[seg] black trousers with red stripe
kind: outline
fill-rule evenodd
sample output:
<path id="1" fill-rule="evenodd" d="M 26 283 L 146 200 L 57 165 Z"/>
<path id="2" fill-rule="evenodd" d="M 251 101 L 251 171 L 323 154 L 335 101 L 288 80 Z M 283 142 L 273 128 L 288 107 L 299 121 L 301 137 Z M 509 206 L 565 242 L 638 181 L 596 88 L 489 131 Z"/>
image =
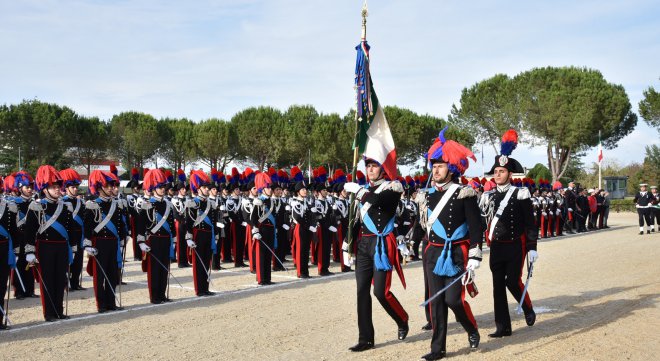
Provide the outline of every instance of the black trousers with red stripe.
<path id="1" fill-rule="evenodd" d="M 426 268 L 427 267 L 423 267 L 424 292 L 424 300 L 426 300 L 430 297 L 429 292 L 428 274 Z M 430 303 L 425 309 L 425 316 L 427 323 L 431 323 L 431 313 L 430 315 L 431 307 Z M 424 235 L 421 240 L 422 250 L 424 251 L 428 244 L 428 239 L 426 235 Z"/>
<path id="2" fill-rule="evenodd" d="M 271 250 L 274 250 L 274 234 L 275 230 L 272 225 L 261 224 L 259 228 L 262 239 L 258 240 L 254 239 L 253 250 L 254 248 L 255 256 L 256 279 L 259 284 L 267 284 L 271 282 L 271 263 L 273 259 Z"/>
<path id="3" fill-rule="evenodd" d="M 40 290 L 43 313 L 45 318 L 56 318 L 63 315 L 63 305 L 64 293 L 67 286 L 68 254 L 68 247 L 65 240 L 55 242 L 46 240 L 37 240 L 36 255 L 38 262 L 36 265 L 39 269 L 41 275 L 40 286 Z"/>
<path id="4" fill-rule="evenodd" d="M 182 267 L 188 265 L 188 258 L 187 256 L 188 252 L 188 248 L 187 243 L 185 239 L 185 221 L 181 220 L 176 220 L 175 223 L 176 230 L 177 254 L 178 265 Z"/>
<path id="5" fill-rule="evenodd" d="M 297 223 L 294 230 L 294 240 L 295 244 L 294 246 L 296 254 L 295 256 L 295 260 L 297 268 L 297 277 L 305 276 L 309 276 L 309 267 L 310 245 L 312 241 L 312 232 L 309 231 L 307 227 L 304 227 Z"/>
<path id="6" fill-rule="evenodd" d="M 385 310 L 396 323 L 398 327 L 404 327 L 408 321 L 408 315 L 399 302 L 390 290 L 392 275 L 392 271 L 376 271 L 374 263 L 374 258 L 377 236 L 363 236 L 357 244 L 356 267 L 355 271 L 357 287 L 357 304 L 359 335 L 359 342 L 374 342 L 374 330 L 372 318 L 372 301 L 370 293 L 372 282 L 374 287 L 373 292 L 375 296 Z"/>
<path id="7" fill-rule="evenodd" d="M 7 293 L 8 280 L 10 273 L 10 268 L 8 264 L 8 249 L 9 245 L 7 240 L 0 240 L 0 300 L 5 300 L 4 299 L 6 291 Z M 0 301 L 2 304 L 3 310 L 5 306 L 4 302 Z M 4 323 L 4 319 L 0 319 L 0 321 Z"/>
<path id="8" fill-rule="evenodd" d="M 492 242 L 490 246 L 490 268 L 492 273 L 495 322 L 497 330 L 511 330 L 511 322 L 506 290 L 510 292 L 519 303 L 520 301 L 524 287 L 521 277 L 524 260 L 524 251 L 522 243 L 519 241 L 505 243 L 501 242 Z M 533 309 L 530 297 L 528 292 L 525 297 L 525 301 L 522 306 L 525 315 Z"/>
<path id="9" fill-rule="evenodd" d="M 330 263 L 331 256 L 331 252 L 334 233 L 330 231 L 324 226 L 319 225 L 319 229 L 321 227 L 319 241 L 316 248 L 317 254 L 316 261 L 317 259 L 317 266 L 319 275 L 328 272 Z"/>
<path id="10" fill-rule="evenodd" d="M 196 248 L 192 250 L 193 254 L 192 258 L 194 287 L 197 296 L 209 291 L 209 275 L 205 272 L 210 271 L 212 256 L 212 235 L 210 230 L 199 230 L 195 229 L 193 235 L 193 240 L 196 244 Z"/>
<path id="11" fill-rule="evenodd" d="M 469 334 L 477 332 L 477 324 L 470 307 L 468 303 L 465 299 L 465 289 L 459 280 L 455 283 L 440 296 L 430 303 L 430 311 L 432 327 L 431 351 L 435 353 L 446 351 L 447 321 L 448 323 L 448 309 L 452 310 L 457 320 Z M 442 245 L 432 244 L 428 244 L 424 251 L 424 264 L 429 286 L 429 295 L 433 295 L 456 279 L 459 275 L 451 277 L 439 276 L 432 272 L 443 249 Z M 463 271 L 467 262 L 467 244 L 460 245 L 452 245 L 452 257 L 453 263 Z"/>
<path id="12" fill-rule="evenodd" d="M 116 300 L 114 292 L 119 282 L 119 267 L 117 259 L 118 242 L 116 238 L 112 237 L 97 237 L 93 239 L 93 246 L 98 250 L 98 254 L 95 256 L 96 260 L 90 258 L 89 261 L 93 266 L 94 289 L 96 298 L 97 310 L 103 310 L 112 309 L 116 307 Z M 99 269 L 99 264 L 103 269 Z"/>
<path id="13" fill-rule="evenodd" d="M 170 239 L 169 235 L 163 235 L 159 236 L 155 235 L 151 235 L 147 240 L 147 244 L 151 249 L 147 258 L 148 265 L 147 274 L 150 302 L 160 302 L 166 300 L 167 283 L 169 274 L 167 269 L 162 266 L 169 267 L 170 263 Z M 159 261 L 153 260 L 155 256 Z"/>

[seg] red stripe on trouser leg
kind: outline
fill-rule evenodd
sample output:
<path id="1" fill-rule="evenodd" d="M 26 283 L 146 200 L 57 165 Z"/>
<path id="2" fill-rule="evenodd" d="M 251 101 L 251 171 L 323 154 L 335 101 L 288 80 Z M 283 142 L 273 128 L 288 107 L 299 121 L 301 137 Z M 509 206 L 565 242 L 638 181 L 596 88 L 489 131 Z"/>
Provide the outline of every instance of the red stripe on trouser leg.
<path id="1" fill-rule="evenodd" d="M 176 242 L 174 242 L 175 244 L 175 255 L 177 263 L 180 263 L 179 256 L 179 250 L 180 246 L 179 242 L 180 238 L 180 230 L 179 226 L 180 226 L 178 219 L 174 221 L 175 225 L 175 232 Z"/>
<path id="2" fill-rule="evenodd" d="M 230 222 L 230 233 L 232 238 L 231 245 L 231 252 L 232 256 L 236 261 L 236 229 L 235 222 Z"/>
<path id="3" fill-rule="evenodd" d="M 526 258 L 526 240 L 524 236 L 523 235 L 521 244 L 522 250 L 522 259 L 520 267 L 521 271 L 520 273 L 521 277 L 518 281 L 518 284 L 521 291 L 521 294 L 524 290 L 524 284 L 522 281 L 522 276 Z M 529 289 L 528 291 L 525 295 L 525 298 L 524 305 L 530 308 L 531 309 L 532 308 L 532 304 L 531 299 L 529 296 Z"/>
<path id="4" fill-rule="evenodd" d="M 390 291 L 391 281 L 392 275 L 392 271 L 387 271 L 386 278 L 385 291 L 385 298 L 390 306 L 394 311 L 404 322 L 408 322 L 408 315 L 399 302 Z"/>
<path id="5" fill-rule="evenodd" d="M 466 314 L 469 320 L 476 329 L 478 329 L 477 323 L 474 317 L 469 304 L 465 298 L 465 287 L 461 285 L 461 301 Z M 469 248 L 468 244 L 461 244 L 461 248 L 463 256 L 464 265 L 467 265 L 468 259 L 468 253 Z"/>
<path id="6" fill-rule="evenodd" d="M 39 282 L 40 292 L 40 300 L 42 305 L 42 309 L 44 318 L 46 317 L 47 310 L 46 309 L 45 297 L 47 297 L 47 295 L 45 291 L 44 290 L 44 280 L 40 278 Z M 40 273 L 43 274 L 43 271 L 40 264 L 38 263 L 37 262 L 36 267 L 38 267 Z M 37 245 L 37 254 L 39 250 Z"/>
<path id="7" fill-rule="evenodd" d="M 147 262 L 147 275 L 148 287 L 149 297 L 151 301 L 153 301 L 152 286 L 152 258 L 156 255 L 152 254 L 151 257 L 147 256 L 146 260 Z M 146 242 L 149 247 L 151 242 L 148 239 Z"/>
<path id="8" fill-rule="evenodd" d="M 546 224 L 545 220 L 546 218 L 545 216 L 541 216 L 541 236 L 542 238 L 546 238 L 546 228 L 545 224 Z"/>
<path id="9" fill-rule="evenodd" d="M 300 262 L 301 256 L 300 251 L 301 253 L 301 246 L 300 225 L 297 224 L 294 231 L 295 261 L 297 272 L 297 276 L 300 277 L 301 275 L 301 266 Z"/>
<path id="10" fill-rule="evenodd" d="M 430 242 L 429 244 L 428 242 L 426 248 L 423 249 L 423 267 L 426 267 L 425 263 L 427 258 L 427 251 L 431 246 Z M 427 306 L 429 309 L 429 315 L 433 315 L 433 310 L 432 306 L 433 302 L 429 302 Z M 432 296 L 431 290 L 429 281 L 428 283 L 427 281 L 427 287 L 429 298 Z M 430 322 L 433 330 L 435 330 L 435 325 L 433 322 L 433 317 L 429 317 Z"/>
<path id="11" fill-rule="evenodd" d="M 319 273 L 320 274 L 324 266 L 323 261 L 323 242 L 325 241 L 322 236 L 320 229 L 320 225 L 318 230 L 317 233 L 318 243 L 316 247 L 317 255 L 316 254 L 318 274 Z"/>
<path id="12" fill-rule="evenodd" d="M 556 216 L 555 219 L 555 233 L 556 235 L 560 235 L 561 233 L 561 226 L 560 228 L 561 220 L 561 216 Z"/>
<path id="13" fill-rule="evenodd" d="M 248 251 L 248 258 L 250 271 L 255 271 L 255 267 L 253 253 L 252 231 L 251 227 L 250 225 L 246 226 L 245 244 Z"/>
<path id="14" fill-rule="evenodd" d="M 195 257 L 190 257 L 193 259 L 191 260 L 193 271 L 193 280 L 194 290 L 196 294 L 196 296 L 199 292 L 197 279 L 198 275 L 197 274 L 199 269 L 198 262 L 199 261 L 195 250 L 192 248 L 188 248 L 189 253 L 195 253 Z M 196 234 L 197 236 L 197 230 L 193 228 L 193 239 L 197 239 Z"/>
<path id="15" fill-rule="evenodd" d="M 255 249 L 256 257 L 256 279 L 259 284 L 262 282 L 261 271 L 262 273 L 261 266 L 261 257 L 260 250 L 261 252 L 261 247 L 260 243 L 258 243 L 253 246 L 257 249 Z"/>

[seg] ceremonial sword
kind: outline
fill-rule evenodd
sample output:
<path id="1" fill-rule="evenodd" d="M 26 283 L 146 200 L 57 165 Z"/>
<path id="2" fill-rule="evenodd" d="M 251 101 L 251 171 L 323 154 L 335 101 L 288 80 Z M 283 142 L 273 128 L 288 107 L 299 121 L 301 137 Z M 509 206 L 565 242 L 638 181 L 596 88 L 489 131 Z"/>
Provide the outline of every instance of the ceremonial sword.
<path id="1" fill-rule="evenodd" d="M 532 277 L 534 263 L 528 263 L 528 273 L 521 299 L 516 311 L 518 315 L 519 314 L 522 314 L 523 310 L 522 309 L 522 305 L 524 302 L 526 294 L 527 293 L 531 277 Z"/>

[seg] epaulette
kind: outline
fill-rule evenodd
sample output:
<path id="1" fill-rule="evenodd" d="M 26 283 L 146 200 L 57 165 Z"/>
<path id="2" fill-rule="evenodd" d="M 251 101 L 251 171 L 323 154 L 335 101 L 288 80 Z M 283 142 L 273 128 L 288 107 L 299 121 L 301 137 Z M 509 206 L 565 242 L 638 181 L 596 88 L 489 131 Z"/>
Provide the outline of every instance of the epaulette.
<path id="1" fill-rule="evenodd" d="M 462 199 L 471 197 L 475 197 L 477 196 L 477 192 L 471 187 L 469 186 L 465 186 L 461 188 L 457 197 L 458 199 Z"/>
<path id="2" fill-rule="evenodd" d="M 85 208 L 89 210 L 96 210 L 100 209 L 100 205 L 96 202 L 91 200 L 89 200 L 85 202 Z"/>
<path id="3" fill-rule="evenodd" d="M 393 182 L 392 180 L 388 186 L 388 189 L 390 189 L 398 193 L 403 193 L 403 187 L 401 183 L 399 181 L 395 180 Z"/>
<path id="4" fill-rule="evenodd" d="M 41 203 L 37 201 L 32 201 L 29 205 L 29 209 L 35 211 L 43 211 L 43 208 Z"/>
<path id="5" fill-rule="evenodd" d="M 65 204 L 67 208 L 70 213 L 73 213 L 74 209 L 72 204 L 70 203 L 72 202 L 64 202 L 64 204 Z"/>
<path id="6" fill-rule="evenodd" d="M 517 198 L 518 200 L 522 200 L 531 198 L 531 196 L 530 192 L 528 188 L 519 188 L 517 194 Z"/>
<path id="7" fill-rule="evenodd" d="M 189 208 L 195 209 L 199 207 L 198 203 L 193 199 L 189 199 L 191 200 L 186 200 L 185 205 L 188 209 Z"/>
<path id="8" fill-rule="evenodd" d="M 8 202 L 7 205 L 8 210 L 13 213 L 17 213 L 18 212 L 18 208 L 16 204 L 13 202 Z"/>
<path id="9" fill-rule="evenodd" d="M 140 206 L 140 208 L 144 210 L 148 210 L 153 208 L 153 204 L 151 202 L 147 201 L 145 202 L 143 202 Z"/>

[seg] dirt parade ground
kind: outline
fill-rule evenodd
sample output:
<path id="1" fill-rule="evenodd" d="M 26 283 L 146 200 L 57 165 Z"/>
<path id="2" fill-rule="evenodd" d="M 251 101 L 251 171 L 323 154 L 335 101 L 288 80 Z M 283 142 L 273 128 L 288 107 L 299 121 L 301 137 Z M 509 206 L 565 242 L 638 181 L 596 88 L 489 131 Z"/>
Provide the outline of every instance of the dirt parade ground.
<path id="1" fill-rule="evenodd" d="M 149 304 L 145 275 L 131 256 L 126 269 L 127 286 L 123 286 L 121 296 L 126 310 L 99 314 L 95 310 L 91 278 L 85 277 L 83 284 L 88 290 L 71 293 L 69 297 L 69 320 L 52 323 L 43 322 L 39 299 L 11 300 L 10 317 L 14 325 L 10 330 L 0 332 L 0 345 L 4 359 L 21 360 L 93 359 L 133 360 L 138 359 L 161 360 L 207 359 L 212 360 L 415 360 L 430 350 L 430 332 L 420 330 L 426 321 L 420 303 L 424 300 L 421 261 L 404 266 L 408 289 L 404 291 L 397 278 L 393 277 L 393 291 L 410 315 L 410 332 L 406 341 L 397 341 L 397 326 L 374 299 L 374 324 L 376 332 L 376 348 L 362 353 L 351 353 L 347 348 L 357 342 L 356 287 L 353 273 L 337 273 L 332 276 L 298 280 L 294 270 L 273 273 L 274 285 L 259 287 L 247 269 L 228 268 L 212 273 L 212 288 L 218 295 L 198 299 L 193 293 L 191 269 L 173 268 L 173 273 L 184 287 L 171 280 L 170 296 L 176 302 L 159 305 Z M 638 236 L 637 214 L 611 214 L 611 229 L 539 241 L 539 257 L 529 290 L 538 316 L 536 325 L 527 328 L 522 315 L 515 315 L 516 303 L 508 295 L 513 322 L 513 336 L 491 340 L 486 335 L 494 331 L 492 285 L 487 252 L 476 277 L 480 294 L 469 301 L 480 328 L 481 344 L 477 351 L 470 352 L 466 334 L 450 315 L 446 357 L 456 360 L 653 360 L 660 354 L 660 299 L 660 234 Z M 338 265 L 334 263 L 332 271 L 338 272 Z"/>

